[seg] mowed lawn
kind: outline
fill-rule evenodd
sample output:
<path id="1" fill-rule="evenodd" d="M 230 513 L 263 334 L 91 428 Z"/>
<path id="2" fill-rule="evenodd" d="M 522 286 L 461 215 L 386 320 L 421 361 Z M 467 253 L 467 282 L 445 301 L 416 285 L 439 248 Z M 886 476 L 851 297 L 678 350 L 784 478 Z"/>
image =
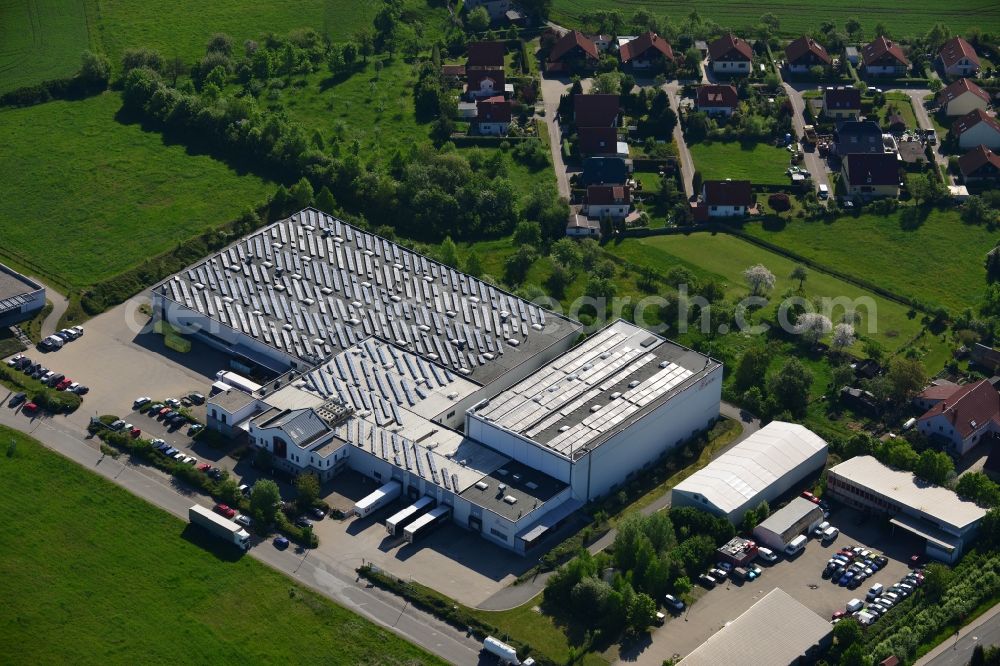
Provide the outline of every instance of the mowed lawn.
<path id="1" fill-rule="evenodd" d="M 763 143 L 743 144 L 736 142 L 716 142 L 689 143 L 689 147 L 696 168 L 705 180 L 716 179 L 750 180 L 754 184 L 790 185 L 791 181 L 785 170 L 790 166 L 790 154 L 787 150 Z"/>
<path id="2" fill-rule="evenodd" d="M 165 145 L 160 135 L 114 119 L 121 105 L 119 94 L 108 93 L 82 101 L 49 103 L 28 108 L 0 110 L 0 139 L 6 167 L 0 185 L 0 254 L 47 276 L 53 276 L 72 287 L 83 287 L 118 273 L 210 227 L 235 219 L 244 208 L 264 202 L 274 188 L 256 176 L 240 175 L 221 162 L 204 155 L 190 155 L 182 145 Z"/>
<path id="3" fill-rule="evenodd" d="M 780 230 L 768 230 L 757 224 L 746 225 L 746 232 L 820 263 L 871 281 L 895 292 L 917 298 L 927 303 L 944 306 L 955 312 L 974 305 L 981 297 L 986 285 L 984 262 L 986 253 L 997 243 L 997 234 L 983 227 L 962 223 L 958 211 L 932 211 L 926 220 L 916 229 L 907 229 L 901 219 L 904 213 L 898 212 L 889 216 L 863 215 L 856 217 L 844 216 L 831 223 L 795 220 Z"/>
<path id="4" fill-rule="evenodd" d="M 943 23 L 960 34 L 973 27 L 996 23 L 1000 18 L 1000 6 L 992 0 L 958 0 L 952 3 L 943 3 L 936 0 L 914 0 L 903 5 L 896 0 L 877 0 L 867 3 L 856 0 L 840 3 L 821 3 L 809 0 L 764 0 L 760 3 L 743 0 L 726 0 L 717 3 L 693 5 L 682 0 L 622 0 L 611 5 L 604 0 L 553 0 L 550 18 L 556 23 L 571 27 L 577 27 L 582 13 L 615 8 L 627 19 L 637 10 L 645 9 L 660 17 L 667 16 L 676 24 L 685 21 L 693 9 L 703 18 L 737 30 L 744 30 L 757 25 L 763 13 L 771 13 L 780 19 L 780 32 L 786 35 L 800 35 L 804 32 L 817 30 L 822 21 L 831 20 L 841 32 L 847 19 L 853 17 L 862 23 L 865 38 L 870 38 L 876 25 L 881 22 L 890 27 L 894 37 L 923 35 L 937 22 Z"/>
<path id="5" fill-rule="evenodd" d="M 222 544 L 106 480 L 48 450 L 22 434 L 0 427 L 4 453 L 0 458 L 0 475 L 8 498 L 4 528 L 0 533 L 0 578 L 3 582 L 3 602 L 0 606 L 0 642 L 16 647 L 20 663 L 232 663 L 437 664 L 442 662 L 391 633 L 317 595 L 248 556 L 237 559 Z M 12 437 L 17 442 L 14 457 L 6 455 Z"/>
<path id="6" fill-rule="evenodd" d="M 725 234 L 694 233 L 689 235 L 657 236 L 639 239 L 627 239 L 618 244 L 607 244 L 605 249 L 636 265 L 651 267 L 662 274 L 674 266 L 684 266 L 703 278 L 713 278 L 724 284 L 728 297 L 736 301 L 750 293 L 742 275 L 745 269 L 756 264 L 763 264 L 776 276 L 776 284 L 771 293 L 770 312 L 786 291 L 798 288 L 798 281 L 790 278 L 795 262 L 739 238 Z M 857 310 L 862 316 L 861 325 L 857 327 L 859 333 L 878 340 L 886 349 L 894 351 L 921 331 L 920 321 L 907 316 L 908 308 L 826 274 L 811 270 L 804 285 L 805 297 L 845 298 L 858 303 Z M 842 307 L 833 309 L 832 319 L 837 322 L 844 312 Z M 869 313 L 863 304 L 869 298 L 875 305 L 875 312 Z M 869 324 L 874 324 L 874 331 L 869 330 Z"/>
<path id="7" fill-rule="evenodd" d="M 88 26 L 86 0 L 0 0 L 0 93 L 45 80 L 70 76 L 79 69 L 81 53 L 91 47 L 91 38 Z"/>

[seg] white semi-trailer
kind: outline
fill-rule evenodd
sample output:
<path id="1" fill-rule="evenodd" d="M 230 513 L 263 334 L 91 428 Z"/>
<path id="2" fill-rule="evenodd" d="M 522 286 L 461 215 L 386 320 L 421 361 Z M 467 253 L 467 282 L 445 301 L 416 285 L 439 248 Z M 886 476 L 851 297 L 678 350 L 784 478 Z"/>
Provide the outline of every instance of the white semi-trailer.
<path id="1" fill-rule="evenodd" d="M 490 654 L 498 657 L 500 663 L 510 666 L 519 666 L 523 664 L 518 659 L 516 651 L 513 647 L 500 641 L 492 636 L 488 636 L 483 643 L 483 649 Z M 533 659 L 526 659 L 522 666 L 530 666 L 535 663 Z"/>
<path id="2" fill-rule="evenodd" d="M 216 536 L 235 545 L 244 551 L 249 550 L 249 534 L 240 525 L 200 505 L 195 505 L 189 508 L 189 519 L 192 524 L 199 526 Z"/>
<path id="3" fill-rule="evenodd" d="M 430 496 L 423 496 L 413 504 L 401 510 L 386 520 L 386 527 L 388 534 L 396 536 L 400 534 L 402 529 L 418 518 L 422 513 L 433 505 L 434 501 Z"/>
<path id="4" fill-rule="evenodd" d="M 262 386 L 254 382 L 249 379 L 231 371 L 218 371 L 216 375 L 217 380 L 231 387 L 250 394 L 254 394 L 261 390 Z"/>
<path id="5" fill-rule="evenodd" d="M 357 502 L 354 508 L 355 515 L 359 517 L 364 517 L 385 506 L 400 496 L 402 488 L 398 481 L 390 481 L 372 493 Z"/>

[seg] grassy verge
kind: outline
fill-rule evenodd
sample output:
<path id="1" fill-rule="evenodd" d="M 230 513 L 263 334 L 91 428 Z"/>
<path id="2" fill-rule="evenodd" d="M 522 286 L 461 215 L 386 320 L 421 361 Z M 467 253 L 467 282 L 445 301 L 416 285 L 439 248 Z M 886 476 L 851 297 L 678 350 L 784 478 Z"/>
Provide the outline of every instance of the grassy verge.
<path id="1" fill-rule="evenodd" d="M 166 663 L 256 663 L 280 661 L 305 663 L 360 664 L 438 664 L 442 661 L 292 581 L 249 557 L 238 558 L 215 539 L 142 501 L 116 485 L 47 450 L 36 441 L 14 430 L 0 428 L 5 455 L 0 457 L 0 473 L 8 493 L 19 499 L 5 511 L 5 528 L 0 535 L 0 577 L 4 582 L 4 602 L 0 610 L 0 640 L 7 645 L 18 645 L 19 657 L 27 663 L 113 662 L 132 663 L 154 656 Z"/>
<path id="2" fill-rule="evenodd" d="M 29 401 L 36 403 L 42 409 L 55 413 L 72 412 L 80 406 L 82 400 L 79 395 L 66 391 L 58 391 L 27 375 L 4 364 L 0 368 L 0 382 L 13 391 L 26 393 Z"/>
<path id="3" fill-rule="evenodd" d="M 918 659 L 928 653 L 936 647 L 952 636 L 963 627 L 969 625 L 994 606 L 1000 602 L 1000 594 L 994 594 L 989 598 L 984 600 L 964 618 L 962 622 L 958 623 L 952 623 L 946 626 L 942 627 L 938 633 L 920 644 L 915 653 L 915 659 Z"/>
<path id="4" fill-rule="evenodd" d="M 44 321 L 52 311 L 54 306 L 51 301 L 47 300 L 45 305 L 34 318 L 21 324 L 20 327 L 31 340 L 33 342 L 37 343 L 42 339 L 41 331 L 42 325 Z"/>

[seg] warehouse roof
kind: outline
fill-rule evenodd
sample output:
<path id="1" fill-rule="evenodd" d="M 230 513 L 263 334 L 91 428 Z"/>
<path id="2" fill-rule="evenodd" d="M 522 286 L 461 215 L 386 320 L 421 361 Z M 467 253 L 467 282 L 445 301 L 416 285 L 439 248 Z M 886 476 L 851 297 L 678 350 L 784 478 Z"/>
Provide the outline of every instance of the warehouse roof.
<path id="1" fill-rule="evenodd" d="M 612 436 L 698 381 L 719 366 L 718 362 L 697 352 L 680 346 L 630 323 L 620 320 L 603 329 L 504 392 L 475 406 L 469 414 L 549 448 L 571 459 L 576 459 L 584 452 L 595 448 Z"/>
<path id="2" fill-rule="evenodd" d="M 24 303 L 28 302 L 28 296 L 42 289 L 41 285 L 0 263 L 0 313 L 21 308 Z"/>
<path id="3" fill-rule="evenodd" d="M 739 508 L 816 453 L 827 449 L 827 443 L 817 435 L 803 426 L 787 422 L 773 421 L 677 485 L 674 490 L 701 494 L 722 512 L 729 513 Z"/>
<path id="4" fill-rule="evenodd" d="M 822 509 L 816 504 L 802 497 L 796 497 L 787 505 L 774 513 L 761 523 L 757 527 L 778 535 L 783 535 L 811 513 L 815 512 L 817 518 L 822 517 Z"/>
<path id="5" fill-rule="evenodd" d="M 718 631 L 681 661 L 678 666 L 717 666 L 721 664 L 765 664 L 776 666 L 795 663 L 813 647 L 827 640 L 832 633 L 833 627 L 829 622 L 779 588 L 775 588 L 742 614 Z"/>
<path id="6" fill-rule="evenodd" d="M 832 467 L 830 472 L 849 482 L 889 498 L 895 503 L 914 512 L 923 514 L 940 523 L 948 525 L 960 531 L 983 518 L 985 510 L 972 502 L 962 500 L 951 490 L 922 481 L 912 473 L 896 470 L 884 465 L 872 456 L 857 456 Z"/>
<path id="7" fill-rule="evenodd" d="M 485 384 L 577 330 L 580 325 L 394 243 L 311 208 L 264 227 L 153 287 L 155 292 L 226 327 L 311 365 L 371 335 L 385 339 Z"/>

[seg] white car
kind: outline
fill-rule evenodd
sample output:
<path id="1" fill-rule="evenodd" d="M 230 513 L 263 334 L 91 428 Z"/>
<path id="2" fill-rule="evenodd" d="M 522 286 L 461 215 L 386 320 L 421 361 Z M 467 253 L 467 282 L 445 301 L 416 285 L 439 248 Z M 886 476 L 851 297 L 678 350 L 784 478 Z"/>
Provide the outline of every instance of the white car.
<path id="1" fill-rule="evenodd" d="M 183 458 L 183 463 L 186 464 L 193 466 L 197 464 L 197 459 L 191 456 L 187 456 Z"/>
<path id="2" fill-rule="evenodd" d="M 176 461 L 181 462 L 186 458 L 188 457 L 187 455 L 182 452 L 178 452 L 178 453 L 173 456 L 173 457 Z"/>
<path id="3" fill-rule="evenodd" d="M 180 406 L 180 401 L 174 398 L 169 398 L 164 401 L 164 403 L 174 408 L 176 408 Z"/>
<path id="4" fill-rule="evenodd" d="M 165 444 L 165 440 L 159 438 L 155 438 L 151 440 L 151 444 L 154 448 L 161 445 Z"/>
<path id="5" fill-rule="evenodd" d="M 151 402 L 151 398 L 147 396 L 143 396 L 136 399 L 133 403 L 135 407 L 141 407 Z"/>
<path id="6" fill-rule="evenodd" d="M 250 528 L 252 525 L 252 519 L 248 516 L 242 514 L 238 514 L 234 519 L 235 522 L 246 528 Z"/>
<path id="7" fill-rule="evenodd" d="M 83 335 L 84 331 L 83 327 L 79 326 L 75 326 L 68 329 L 75 333 L 77 337 L 79 337 Z"/>

